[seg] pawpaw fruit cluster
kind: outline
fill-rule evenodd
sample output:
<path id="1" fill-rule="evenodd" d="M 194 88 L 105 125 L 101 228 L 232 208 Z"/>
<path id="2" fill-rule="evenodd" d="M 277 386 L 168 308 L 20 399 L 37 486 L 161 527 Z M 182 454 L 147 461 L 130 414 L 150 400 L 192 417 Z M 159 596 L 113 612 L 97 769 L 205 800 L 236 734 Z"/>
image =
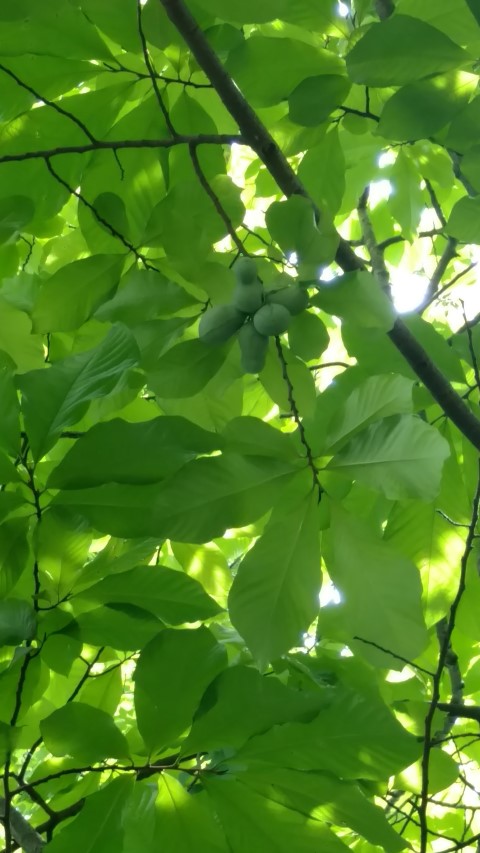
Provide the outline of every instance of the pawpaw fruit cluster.
<path id="1" fill-rule="evenodd" d="M 202 315 L 199 326 L 199 338 L 204 342 L 211 345 L 223 344 L 238 332 L 242 368 L 247 373 L 259 373 L 264 367 L 268 346 L 268 337 L 282 334 L 287 331 L 292 315 L 298 314 L 308 306 L 308 292 L 297 284 L 285 284 L 283 279 L 278 289 L 273 288 L 266 292 L 258 277 L 255 259 L 250 257 L 243 257 L 238 260 L 234 268 L 236 283 L 231 304 L 213 307 Z"/>

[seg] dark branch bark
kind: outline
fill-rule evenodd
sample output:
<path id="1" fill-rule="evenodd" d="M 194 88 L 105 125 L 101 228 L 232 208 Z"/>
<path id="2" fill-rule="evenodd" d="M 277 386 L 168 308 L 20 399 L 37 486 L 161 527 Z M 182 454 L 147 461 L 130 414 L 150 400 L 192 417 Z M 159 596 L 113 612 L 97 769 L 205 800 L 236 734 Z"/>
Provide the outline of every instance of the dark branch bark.
<path id="1" fill-rule="evenodd" d="M 182 0 L 159 0 L 172 22 L 184 39 L 200 67 L 211 82 L 226 108 L 238 124 L 244 142 L 256 152 L 286 197 L 296 194 L 309 198 L 308 193 L 274 140 L 224 68 L 191 14 Z M 463 434 L 480 450 L 480 423 L 424 350 L 401 320 L 397 319 L 389 337 L 447 415 Z M 345 272 L 364 269 L 364 262 L 356 256 L 350 245 L 341 237 L 335 260 Z M 316 215 L 320 217 L 318 209 L 312 202 Z"/>
<path id="2" fill-rule="evenodd" d="M 0 156 L 0 163 L 21 162 L 36 159 L 46 160 L 61 155 L 91 153 L 99 150 L 116 151 L 124 149 L 152 149 L 169 148 L 183 144 L 192 144 L 196 145 L 207 144 L 217 145 L 246 144 L 242 136 L 233 134 L 200 134 L 198 135 L 178 135 L 174 138 L 158 139 L 116 140 L 98 140 L 89 144 L 73 146 L 60 146 L 52 149 L 38 150 Z"/>

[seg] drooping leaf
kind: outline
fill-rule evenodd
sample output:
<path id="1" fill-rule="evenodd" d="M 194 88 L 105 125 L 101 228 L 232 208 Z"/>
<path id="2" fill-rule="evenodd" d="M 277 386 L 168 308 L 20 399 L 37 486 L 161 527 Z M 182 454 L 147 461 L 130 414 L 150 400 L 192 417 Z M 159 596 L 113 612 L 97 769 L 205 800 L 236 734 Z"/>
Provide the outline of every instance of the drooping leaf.
<path id="1" fill-rule="evenodd" d="M 182 572 L 158 566 L 140 566 L 129 571 L 117 573 L 106 577 L 97 584 L 78 593 L 78 597 L 106 605 L 128 604 L 147 611 L 163 621 L 172 625 L 203 620 L 220 613 L 220 609 L 213 599 L 206 594 L 199 582 Z"/>
<path id="2" fill-rule="evenodd" d="M 91 400 L 104 395 L 113 390 L 125 372 L 137 362 L 138 354 L 133 338 L 125 327 L 118 325 L 113 327 L 99 345 L 87 352 L 72 356 L 54 364 L 48 369 L 33 371 L 21 376 L 18 383 L 22 394 L 26 428 L 34 456 L 38 459 L 48 451 L 65 427 L 71 425 L 82 416 Z"/>
<path id="3" fill-rule="evenodd" d="M 112 484 L 90 489 L 63 491 L 54 498 L 53 505 L 67 505 L 87 518 L 99 530 L 123 537 L 135 538 L 144 537 L 170 538 L 180 542 L 203 543 L 222 535 L 228 527 L 241 527 L 257 519 L 270 509 L 278 496 L 278 491 L 298 469 L 291 463 L 265 457 L 243 457 L 234 453 L 210 458 L 202 458 L 188 463 L 173 476 L 158 484 L 143 486 L 132 486 Z"/>
<path id="4" fill-rule="evenodd" d="M 175 742 L 188 728 L 204 691 L 210 683 L 226 665 L 226 653 L 206 627 L 193 630 L 179 630 L 165 629 L 142 650 L 135 671 L 135 706 L 138 728 L 149 752 L 161 750 Z"/>
<path id="5" fill-rule="evenodd" d="M 385 666 L 393 669 L 403 667 L 405 659 L 413 660 L 423 651 L 428 641 L 421 605 L 422 592 L 419 572 L 413 563 L 374 535 L 366 526 L 345 511 L 337 504 L 332 509 L 331 534 L 331 557 L 327 554 L 327 566 L 330 576 L 343 597 L 345 608 L 345 624 L 354 644 L 355 650 L 375 665 Z M 395 659 L 395 655 L 401 656 L 403 660 Z"/>
<path id="6" fill-rule="evenodd" d="M 34 331 L 44 333 L 59 331 L 70 331 L 78 328 L 91 317 L 97 307 L 114 292 L 119 282 L 120 274 L 124 261 L 122 257 L 117 255 L 97 255 L 75 261 L 62 267 L 42 284 L 32 315 Z"/>
<path id="7" fill-rule="evenodd" d="M 158 794 L 155 802 L 156 816 L 155 845 L 160 849 L 176 851 L 180 853 L 195 853 L 202 848 L 213 853 L 227 853 L 228 848 L 226 840 L 205 794 L 199 794 L 192 796 L 173 773 L 161 773 L 158 782 Z"/>
<path id="8" fill-rule="evenodd" d="M 317 76 L 305 78 L 291 93 L 289 97 L 289 116 L 291 120 L 301 125 L 310 126 L 324 122 L 333 111 L 343 104 L 349 92 L 351 85 L 347 78 L 341 75 L 325 74 Z"/>
<path id="9" fill-rule="evenodd" d="M 378 24 L 373 24 L 347 55 L 347 71 L 352 81 L 361 85 L 387 87 L 404 85 L 432 75 L 441 73 L 462 65 L 467 59 L 467 54 L 446 35 L 429 24 L 408 15 L 396 14 Z"/>
<path id="10" fill-rule="evenodd" d="M 239 748 L 252 736 L 267 730 L 272 726 L 295 720 L 309 720 L 326 702 L 321 688 L 309 693 L 294 690 L 273 679 L 260 675 L 254 667 L 236 666 L 227 669 L 210 685 L 194 718 L 191 731 L 183 745 L 182 752 L 187 755 L 197 751 Z"/>
<path id="11" fill-rule="evenodd" d="M 70 702 L 57 710 L 43 720 L 40 725 L 42 736 L 49 752 L 56 756 L 69 755 L 85 764 L 93 763 L 106 758 L 126 759 L 130 753 L 125 737 L 115 725 L 111 717 L 107 713 L 82 702 Z"/>
<path id="12" fill-rule="evenodd" d="M 287 98 L 300 82 L 307 77 L 325 74 L 338 74 L 342 72 L 342 62 L 330 52 L 307 44 L 293 38 L 269 38 L 258 33 L 251 36 L 230 53 L 226 66 L 227 70 L 253 106 L 269 106 Z M 272 74 L 271 68 L 282 67 L 282 75 Z"/>
<path id="13" fill-rule="evenodd" d="M 303 813 L 286 807 L 268 796 L 261 796 L 243 783 L 242 776 L 212 777 L 204 781 L 207 791 L 212 800 L 232 849 L 240 853 L 247 853 L 253 849 L 262 850 L 266 853 L 286 853 L 294 848 L 301 853 L 315 853 L 320 849 L 326 853 L 346 853 L 347 847 L 323 822 L 312 820 Z"/>
<path id="14" fill-rule="evenodd" d="M 18 645 L 27 640 L 31 640 L 34 636 L 36 631 L 37 621 L 35 612 L 32 606 L 26 600 L 11 597 L 0 600 L 0 645 Z"/>
<path id="15" fill-rule="evenodd" d="M 210 346 L 198 339 L 181 342 L 172 347 L 159 357 L 154 369 L 148 374 L 148 383 L 151 388 L 159 397 L 170 398 L 183 398 L 190 397 L 201 391 L 220 369 L 224 363 L 230 345 L 220 346 Z"/>
<path id="16" fill-rule="evenodd" d="M 161 417 L 142 423 L 130 423 L 117 419 L 96 425 L 77 441 L 49 477 L 48 486 L 54 488 L 83 488 L 111 482 L 139 485 L 156 482 L 173 473 L 199 454 L 207 454 L 220 448 L 221 443 L 218 437 L 181 417 Z"/>
<path id="17" fill-rule="evenodd" d="M 318 289 L 318 293 L 310 300 L 323 310 L 357 326 L 364 327 L 368 329 L 381 329 L 387 332 L 394 324 L 394 313 L 390 302 L 373 275 L 365 271 L 346 274 L 328 282 L 322 282 Z"/>
<path id="18" fill-rule="evenodd" d="M 133 779 L 125 775 L 104 786 L 98 791 L 86 797 L 85 804 L 80 813 L 49 842 L 45 848 L 48 853 L 61 853 L 66 849 L 76 853 L 116 853 L 123 841 L 124 829 L 120 817 L 134 785 Z"/>
<path id="19" fill-rule="evenodd" d="M 314 491 L 286 516 L 276 517 L 274 513 L 263 534 L 241 562 L 229 595 L 229 610 L 231 621 L 245 640 L 253 655 L 264 665 L 287 651 L 293 646 L 300 644 L 302 633 L 307 630 L 317 611 L 321 579 L 317 510 L 318 497 Z"/>
<path id="20" fill-rule="evenodd" d="M 306 771 L 326 770 L 344 779 L 384 779 L 407 766 L 419 757 L 421 749 L 415 737 L 403 729 L 383 701 L 372 696 L 364 697 L 354 691 L 340 691 L 337 698 L 309 723 L 288 723 L 273 728 L 264 734 L 254 737 L 237 753 L 236 760 L 248 762 L 268 762 L 277 766 Z"/>
<path id="21" fill-rule="evenodd" d="M 407 414 L 412 412 L 412 382 L 402 376 L 385 374 L 370 377 L 356 387 L 346 399 L 343 405 L 336 412 L 328 433 L 328 444 L 329 448 L 337 447 L 370 423 L 395 414 Z"/>
<path id="22" fill-rule="evenodd" d="M 405 415 L 396 417 L 390 417 L 372 424 L 363 431 L 354 436 L 333 458 L 328 464 L 328 468 L 361 481 L 375 489 L 380 490 L 390 499 L 418 498 L 429 501 L 438 494 L 443 463 L 450 452 L 448 445 L 437 430 L 416 417 Z"/>

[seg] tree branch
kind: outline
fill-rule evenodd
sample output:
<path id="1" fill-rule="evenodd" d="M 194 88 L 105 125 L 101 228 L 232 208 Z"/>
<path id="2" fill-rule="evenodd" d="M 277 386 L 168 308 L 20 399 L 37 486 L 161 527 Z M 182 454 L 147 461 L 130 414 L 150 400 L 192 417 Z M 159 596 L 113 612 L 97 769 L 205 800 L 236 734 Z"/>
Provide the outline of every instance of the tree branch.
<path id="1" fill-rule="evenodd" d="M 8 809 L 8 818 L 10 831 L 13 839 L 26 853 L 41 853 L 45 845 L 44 841 L 38 832 L 34 829 L 17 809 L 10 805 Z M 7 804 L 4 798 L 0 796 L 0 820 L 5 821 L 7 810 Z M 6 848 L 6 853 L 9 853 L 8 848 Z"/>
<path id="2" fill-rule="evenodd" d="M 430 754 L 432 747 L 432 729 L 435 712 L 439 705 L 441 682 L 444 669 L 446 665 L 451 638 L 455 625 L 457 612 L 465 589 L 467 565 L 473 546 L 476 528 L 479 519 L 480 497 L 480 460 L 478 467 L 476 492 L 474 498 L 471 519 L 460 566 L 460 576 L 456 594 L 451 606 L 445 628 L 442 632 L 442 639 L 437 667 L 432 686 L 432 695 L 428 712 L 425 718 L 423 755 L 421 760 L 422 772 L 421 798 L 419 812 L 421 826 L 420 835 L 420 853 L 426 853 L 428 844 L 428 822 L 427 818 L 429 779 L 429 768 Z"/>
<path id="3" fill-rule="evenodd" d="M 196 135 L 178 135 L 174 138 L 156 139 L 121 140 L 97 140 L 89 144 L 74 146 L 61 146 L 51 149 L 31 151 L 14 154 L 0 155 L 0 163 L 20 162 L 37 159 L 46 160 L 61 155 L 91 153 L 99 150 L 116 151 L 124 149 L 167 149 L 177 145 L 185 144 L 230 145 L 234 143 L 239 144 L 246 144 L 242 136 L 233 134 L 200 134 Z"/>
<path id="4" fill-rule="evenodd" d="M 286 197 L 296 194 L 302 195 L 311 201 L 317 217 L 321 214 L 281 150 L 226 71 L 194 19 L 182 0 L 160 0 L 169 18 L 182 36 L 199 65 L 213 85 L 226 108 L 238 124 L 244 142 L 256 152 Z M 393 327 L 388 334 L 392 341 L 447 415 L 476 448 L 480 450 L 480 423 L 443 375 L 430 359 L 425 351 L 401 320 L 397 319 Z M 365 263 L 354 252 L 346 240 L 340 238 L 336 258 L 338 264 L 345 272 L 365 269 Z"/>

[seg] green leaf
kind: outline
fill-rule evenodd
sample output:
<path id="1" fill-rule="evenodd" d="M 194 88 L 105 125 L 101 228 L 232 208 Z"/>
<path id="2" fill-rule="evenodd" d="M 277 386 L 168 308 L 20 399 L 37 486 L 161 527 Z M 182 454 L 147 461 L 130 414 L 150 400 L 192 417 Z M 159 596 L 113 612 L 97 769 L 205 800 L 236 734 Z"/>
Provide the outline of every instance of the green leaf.
<path id="1" fill-rule="evenodd" d="M 79 8 L 67 3 L 61 3 L 59 7 L 51 2 L 40 6 L 33 0 L 22 0 L 18 10 L 18 22 L 14 19 L 2 22 L 0 38 L 0 54 L 4 56 L 30 54 L 37 54 L 91 60 L 92 56 L 108 60 L 111 54 L 95 28 L 90 24 Z"/>
<path id="2" fill-rule="evenodd" d="M 309 311 L 305 311 L 300 314 L 292 318 L 288 330 L 288 335 L 289 345 L 293 353 L 306 361 L 309 361 L 319 357 L 329 345 L 330 338 L 326 327 L 322 320 L 316 315 Z"/>
<path id="3" fill-rule="evenodd" d="M 293 396 L 297 405 L 304 416 L 311 414 L 315 405 L 316 395 L 315 383 L 311 372 L 301 360 L 294 356 L 288 348 L 282 346 L 282 353 L 290 383 L 293 389 Z M 259 377 L 262 385 L 273 402 L 277 404 L 281 411 L 287 413 L 291 413 L 291 403 L 284 377 L 284 369 L 276 348 L 272 341 L 269 348 L 265 365 Z"/>
<path id="4" fill-rule="evenodd" d="M 309 692 L 294 690 L 277 680 L 263 676 L 254 668 L 238 665 L 227 669 L 210 685 L 194 718 L 191 731 L 182 747 L 182 753 L 187 755 L 195 752 L 239 748 L 251 737 L 276 725 L 295 720 L 309 720 L 326 703 L 322 689 Z"/>
<path id="5" fill-rule="evenodd" d="M 387 296 L 383 291 L 373 275 L 365 271 L 347 273 L 327 282 L 322 282 L 318 288 L 318 292 L 310 301 L 327 312 L 355 325 L 371 329 L 380 329 L 387 331 L 392 328 L 395 318 L 394 310 Z"/>
<path id="6" fill-rule="evenodd" d="M 134 782 L 132 778 L 125 775 L 104 786 L 98 791 L 87 796 L 82 811 L 45 846 L 45 853 L 62 853 L 67 849 L 73 853 L 117 853 L 123 842 L 124 831 L 121 819 L 122 812 L 133 787 Z"/>
<path id="7" fill-rule="evenodd" d="M 285 516 L 276 517 L 274 513 L 263 534 L 241 562 L 229 595 L 229 610 L 231 621 L 243 637 L 252 653 L 263 666 L 302 642 L 302 633 L 306 631 L 317 613 L 319 604 L 318 598 L 321 584 L 320 551 L 317 510 L 318 499 L 316 493 L 312 492 Z"/>
<path id="8" fill-rule="evenodd" d="M 248 786 L 261 794 L 300 812 L 308 813 L 310 817 L 340 827 L 346 825 L 362 836 L 373 845 L 377 845 L 389 853 L 395 853 L 407 847 L 407 842 L 394 831 L 380 807 L 373 804 L 364 794 L 359 786 L 335 778 L 332 774 L 308 772 L 304 773 L 279 767 L 257 765 L 246 772 L 243 777 Z"/>
<path id="9" fill-rule="evenodd" d="M 343 104 L 351 88 L 351 84 L 347 78 L 343 76 L 330 74 L 324 74 L 302 80 L 289 96 L 289 117 L 293 122 L 305 126 L 314 126 L 325 121 L 332 112 Z"/>
<path id="10" fill-rule="evenodd" d="M 95 317 L 101 321 L 122 322 L 129 326 L 135 326 L 145 320 L 150 320 L 154 317 L 169 316 L 184 308 L 196 304 L 196 300 L 184 289 L 155 270 L 140 270 L 132 267 L 123 278 L 114 296 L 107 301 L 103 299 L 95 313 Z"/>
<path id="11" fill-rule="evenodd" d="M 98 603 L 110 605 L 117 604 L 129 604 L 153 614 L 163 621 L 172 625 L 203 620 L 220 613 L 220 609 L 214 600 L 206 594 L 199 582 L 180 571 L 176 571 L 160 566 L 140 566 L 129 571 L 107 576 L 97 584 L 78 593 L 77 597 Z"/>
<path id="12" fill-rule="evenodd" d="M 332 217 L 337 213 L 341 205 L 345 190 L 346 176 L 346 164 L 341 142 L 341 138 L 337 128 L 333 126 L 324 137 L 308 150 L 302 160 L 298 169 L 299 177 L 321 210 L 327 210 Z"/>
<path id="13" fill-rule="evenodd" d="M 71 628 L 72 632 L 78 629 L 84 642 L 95 646 L 109 646 L 114 649 L 125 651 L 139 650 L 158 634 L 163 627 L 163 623 L 146 610 L 126 604 L 120 605 L 113 604 L 103 607 L 99 607 L 77 616 L 75 622 L 71 623 L 64 629 L 64 634 Z"/>
<path id="14" fill-rule="evenodd" d="M 326 468 L 344 474 L 382 492 L 390 499 L 418 498 L 426 501 L 431 500 L 438 494 L 443 464 L 450 451 L 447 443 L 436 429 L 419 418 L 406 415 L 393 417 L 374 423 L 358 434 L 332 458 Z"/>
<path id="15" fill-rule="evenodd" d="M 328 572 L 344 600 L 346 626 L 352 639 L 352 648 L 374 665 L 394 669 L 403 668 L 405 659 L 414 660 L 426 647 L 428 640 L 421 606 L 422 590 L 419 573 L 413 563 L 374 535 L 372 531 L 358 519 L 347 513 L 336 503 L 332 507 L 331 536 L 331 558 L 326 556 Z M 395 655 L 402 656 L 403 660 L 396 659 Z M 383 651 L 374 647 L 376 643 Z"/>
<path id="16" fill-rule="evenodd" d="M 214 16 L 229 21 L 242 24 L 255 23 L 264 23 L 280 17 L 283 10 L 287 5 L 288 0 L 255 0 L 232 0 L 226 9 L 223 0 L 199 0 L 198 4 L 204 9 Z"/>
<path id="17" fill-rule="evenodd" d="M 353 690 L 340 690 L 337 697 L 309 723 L 288 723 L 273 728 L 266 733 L 254 737 L 238 752 L 235 760 L 243 762 L 265 762 L 282 767 L 305 771 L 327 770 L 346 780 L 352 779 L 387 780 L 390 775 L 401 770 L 420 757 L 421 748 L 415 737 L 403 729 L 388 707 L 375 695 L 363 696 Z"/>
<path id="18" fill-rule="evenodd" d="M 266 218 L 266 223 L 272 237 L 287 255 L 295 253 L 302 264 L 316 266 L 327 264 L 333 259 L 338 243 L 338 237 L 324 215 L 317 226 L 315 222 L 313 205 L 308 199 L 298 195 L 293 195 L 288 200 L 271 204 L 267 211 Z"/>
<path id="19" fill-rule="evenodd" d="M 438 747 L 431 750 L 429 757 L 428 788 L 428 793 L 432 796 L 447 789 L 458 779 L 459 773 L 459 766 L 452 756 Z M 422 769 L 421 762 L 419 761 L 399 773 L 394 783 L 402 787 L 402 788 L 415 794 L 420 794 L 422 790 Z"/>
<path id="20" fill-rule="evenodd" d="M 363 85 L 378 87 L 401 86 L 464 65 L 468 60 L 468 54 L 441 31 L 417 18 L 396 14 L 378 24 L 373 24 L 347 55 L 346 61 L 348 74 L 353 82 Z"/>
<path id="21" fill-rule="evenodd" d="M 6 597 L 15 586 L 26 567 L 30 554 L 28 539 L 29 523 L 27 518 L 15 518 L 0 523 L 0 597 Z M 2 492 L 6 496 L 8 493 Z"/>
<path id="22" fill-rule="evenodd" d="M 390 171 L 390 177 L 393 184 L 394 190 L 388 201 L 388 205 L 393 215 L 401 227 L 404 235 L 407 239 L 412 240 L 419 224 L 421 215 L 425 207 L 425 202 L 420 185 L 421 177 L 407 153 L 401 149 Z"/>
<path id="23" fill-rule="evenodd" d="M 26 196 L 18 195 L 0 199 L 0 245 L 9 241 L 9 239 L 18 232 L 23 231 L 26 225 L 30 222 L 33 217 L 35 210 L 32 199 Z"/>
<path id="24" fill-rule="evenodd" d="M 218 372 L 224 363 L 230 345 L 218 346 L 210 346 L 197 339 L 182 342 L 174 346 L 159 358 L 153 370 L 148 373 L 148 385 L 159 397 L 168 398 L 179 398 L 190 397 L 200 392 Z"/>
<path id="25" fill-rule="evenodd" d="M 200 793 L 193 797 L 174 775 L 167 772 L 160 775 L 158 781 L 158 793 L 156 801 L 157 823 L 155 838 L 155 849 L 176 851 L 176 853 L 196 853 L 200 850 L 211 851 L 211 853 L 227 853 L 227 844 L 221 828 L 204 794 Z"/>
<path id="26" fill-rule="evenodd" d="M 450 75 L 411 83 L 403 87 L 393 94 L 383 108 L 378 127 L 378 132 L 387 139 L 395 141 L 408 141 L 431 137 L 444 127 L 463 107 L 469 94 L 467 86 L 459 81 L 457 75 Z"/>
<path id="27" fill-rule="evenodd" d="M 126 759 L 129 754 L 127 742 L 124 736 L 114 724 L 113 720 L 107 713 L 82 702 L 76 702 L 66 704 L 41 721 L 40 728 L 46 747 L 51 754 L 57 756 L 69 755 L 84 764 L 89 764 L 108 758 Z"/>
<path id="28" fill-rule="evenodd" d="M 149 752 L 159 751 L 174 743 L 188 728 L 205 689 L 226 665 L 226 654 L 224 648 L 218 644 L 207 628 L 201 627 L 194 630 L 178 630 L 166 629 L 151 641 L 141 652 L 135 671 L 135 708 L 139 730 Z"/>
<path id="29" fill-rule="evenodd" d="M 202 543 L 223 535 L 227 527 L 241 527 L 254 521 L 270 509 L 278 496 L 278 491 L 298 469 L 291 464 L 280 460 L 260 457 L 243 457 L 234 453 L 221 456 L 199 459 L 186 464 L 180 471 L 161 483 L 147 486 L 129 486 L 112 484 L 90 489 L 64 491 L 55 497 L 52 504 L 69 506 L 89 520 L 99 530 L 123 537 L 135 538 L 144 537 L 170 538 L 179 542 Z"/>
<path id="30" fill-rule="evenodd" d="M 90 318 L 98 306 L 116 290 L 124 260 L 120 255 L 97 255 L 72 262 L 62 267 L 42 284 L 38 298 L 33 308 L 32 316 L 34 331 L 44 333 L 58 331 L 70 331 L 78 328 Z"/>
<path id="31" fill-rule="evenodd" d="M 465 196 L 458 201 L 454 206 L 451 212 L 447 225 L 447 230 L 449 235 L 465 243 L 480 243 L 480 227 L 479 223 L 480 205 L 480 196 L 472 198 Z"/>
<path id="32" fill-rule="evenodd" d="M 32 335 L 32 323 L 27 314 L 8 302 L 0 298 L 0 349 L 10 357 L 19 373 L 23 373 L 43 366 L 44 360 L 43 346 L 40 336 Z"/>
<path id="33" fill-rule="evenodd" d="M 308 77 L 327 74 L 341 74 L 343 69 L 342 62 L 332 53 L 321 48 L 315 47 L 293 38 L 271 38 L 255 33 L 230 53 L 226 65 L 227 70 L 252 106 L 263 107 L 270 106 L 286 99 L 302 80 Z M 282 68 L 282 74 L 271 73 L 274 68 Z"/>
<path id="34" fill-rule="evenodd" d="M 17 598 L 7 598 L 0 601 L 0 645 L 20 645 L 23 641 L 30 640 L 35 636 L 37 621 L 35 612 L 32 606 L 27 601 Z"/>
<path id="35" fill-rule="evenodd" d="M 266 796 L 260 796 L 246 785 L 240 775 L 236 778 L 231 776 L 216 778 L 212 775 L 205 779 L 205 786 L 219 816 L 231 849 L 239 853 L 248 853 L 253 850 L 264 851 L 268 853 L 288 853 L 293 849 L 299 853 L 316 853 L 320 850 L 330 853 L 345 853 L 349 849 L 326 825 L 307 816 L 302 812 L 293 810 Z"/>
<path id="36" fill-rule="evenodd" d="M 242 417 L 232 419 L 226 425 L 222 434 L 226 451 L 237 453 L 247 456 L 261 456 L 278 458 L 293 461 L 298 459 L 298 452 L 292 440 L 291 436 L 283 432 L 258 418 L 243 415 Z"/>
<path id="37" fill-rule="evenodd" d="M 85 412 L 91 400 L 105 395 L 113 389 L 127 370 L 137 362 L 138 354 L 133 338 L 125 327 L 118 325 L 112 328 L 98 346 L 86 352 L 71 356 L 54 364 L 48 369 L 34 371 L 21 376 L 18 383 L 22 394 L 25 423 L 33 454 L 38 460 L 50 449 L 64 428 L 76 422 Z"/>
<path id="38" fill-rule="evenodd" d="M 129 423 L 119 419 L 97 424 L 75 443 L 49 477 L 48 487 L 67 489 L 83 488 L 113 482 L 137 485 L 153 483 L 170 475 L 199 454 L 208 454 L 220 448 L 222 442 L 218 437 L 184 418 L 163 416 L 143 423 Z"/>
<path id="39" fill-rule="evenodd" d="M 399 375 L 382 375 L 369 377 L 358 385 L 348 396 L 343 404 L 338 408 L 330 425 L 327 442 L 330 449 L 337 448 L 344 444 L 346 439 L 357 433 L 372 422 L 397 414 L 401 415 L 411 413 L 413 408 L 412 395 L 413 382 Z"/>
<path id="40" fill-rule="evenodd" d="M 16 456 L 19 450 L 20 444 L 20 437 L 19 405 L 18 394 L 15 385 L 13 372 L 14 366 L 7 357 L 4 360 L 0 354 L 0 407 L 3 414 L 0 420 L 0 446 L 10 454 Z"/>

